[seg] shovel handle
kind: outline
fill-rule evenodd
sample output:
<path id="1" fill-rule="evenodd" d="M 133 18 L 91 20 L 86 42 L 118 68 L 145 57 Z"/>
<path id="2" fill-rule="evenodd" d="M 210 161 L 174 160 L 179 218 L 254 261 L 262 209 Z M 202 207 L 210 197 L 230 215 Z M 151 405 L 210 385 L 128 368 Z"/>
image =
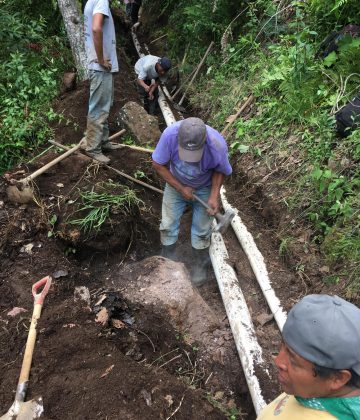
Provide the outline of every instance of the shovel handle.
<path id="1" fill-rule="evenodd" d="M 22 180 L 23 183 L 25 184 L 34 179 L 50 168 L 70 155 L 76 151 L 82 146 L 83 142 L 81 139 L 80 143 L 70 149 L 66 152 L 59 156 L 42 167 L 33 173 Z"/>
<path id="2" fill-rule="evenodd" d="M 46 296 L 49 290 L 51 283 L 52 280 L 50 276 L 47 276 L 35 283 L 32 287 L 32 292 L 34 299 L 34 304 L 43 304 L 44 299 Z M 38 289 L 42 286 L 44 286 L 41 292 L 37 293 Z"/>
<path id="3" fill-rule="evenodd" d="M 24 401 L 28 383 L 30 370 L 32 361 L 33 353 L 35 345 L 37 333 L 37 322 L 40 317 L 43 303 L 45 297 L 50 287 L 52 280 L 50 276 L 47 276 L 35 283 L 32 287 L 32 293 L 34 297 L 34 307 L 30 326 L 23 359 L 16 395 L 16 400 L 20 401 Z M 40 293 L 37 293 L 38 289 L 43 286 L 44 287 Z"/>

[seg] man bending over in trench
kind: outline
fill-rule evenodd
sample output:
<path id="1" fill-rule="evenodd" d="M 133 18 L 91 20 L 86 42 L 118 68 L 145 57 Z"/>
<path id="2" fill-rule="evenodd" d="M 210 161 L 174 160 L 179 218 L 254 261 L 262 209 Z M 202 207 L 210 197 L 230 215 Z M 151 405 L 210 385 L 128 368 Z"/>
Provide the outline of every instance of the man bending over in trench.
<path id="1" fill-rule="evenodd" d="M 108 163 L 111 160 L 102 153 L 105 151 L 110 151 L 117 148 L 108 141 L 109 134 L 108 119 L 110 108 L 113 102 L 113 73 L 118 71 L 118 64 L 116 52 L 116 47 L 115 30 L 112 16 L 110 11 L 109 0 L 88 0 L 84 10 L 84 25 L 85 41 L 90 81 L 90 92 L 89 105 L 86 134 L 85 136 L 86 142 L 85 148 L 88 155 L 104 163 Z"/>
<path id="2" fill-rule="evenodd" d="M 138 60 L 135 65 L 135 71 L 137 75 L 138 92 L 143 97 L 144 107 L 150 115 L 154 115 L 155 111 L 155 108 L 158 96 L 158 90 L 159 82 L 165 83 L 167 79 L 167 73 L 171 67 L 171 61 L 166 57 L 159 57 L 151 55 L 147 55 Z"/>
<path id="3" fill-rule="evenodd" d="M 282 332 L 283 342 L 279 353 L 275 360 L 278 371 L 278 378 L 284 392 L 260 413 L 258 420 L 323 420 L 360 420 L 360 309 L 354 305 L 336 296 L 322 295 L 308 295 L 293 307 L 290 311 Z"/>
<path id="4" fill-rule="evenodd" d="M 230 175 L 232 171 L 228 158 L 228 149 L 224 138 L 213 128 L 204 124 L 202 119 L 191 117 L 173 124 L 164 131 L 152 155 L 154 168 L 157 172 L 166 182 L 162 206 L 162 218 L 160 229 L 163 256 L 175 260 L 175 248 L 178 237 L 181 217 L 187 205 L 191 205 L 193 210 L 191 233 L 191 241 L 193 249 L 193 264 L 192 281 L 198 285 L 202 284 L 206 279 L 209 260 L 209 250 L 211 231 L 212 216 L 219 211 L 219 201 L 220 189 L 226 176 Z M 198 201 L 194 200 L 193 193 L 209 204 L 213 210 L 209 213 Z"/>

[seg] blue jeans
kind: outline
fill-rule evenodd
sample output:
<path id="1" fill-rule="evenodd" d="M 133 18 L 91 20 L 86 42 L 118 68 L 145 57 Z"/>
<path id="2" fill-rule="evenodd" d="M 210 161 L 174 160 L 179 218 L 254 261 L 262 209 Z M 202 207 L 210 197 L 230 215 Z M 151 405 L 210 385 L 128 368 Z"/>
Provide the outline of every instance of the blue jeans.
<path id="1" fill-rule="evenodd" d="M 86 150 L 95 153 L 101 153 L 101 146 L 108 142 L 109 133 L 108 120 L 109 113 L 113 102 L 114 89 L 113 86 L 113 76 L 111 72 L 103 71 L 89 70 L 90 78 L 90 91 L 89 106 L 87 122 L 86 139 L 87 143 Z"/>
<path id="2" fill-rule="evenodd" d="M 203 249 L 209 247 L 211 236 L 211 225 L 213 217 L 208 214 L 204 206 L 197 201 L 191 201 L 185 200 L 181 194 L 168 184 L 166 183 L 162 205 L 162 220 L 160 226 L 161 243 L 166 246 L 174 244 L 177 241 L 180 227 L 180 220 L 185 209 L 186 205 L 191 205 L 193 210 L 191 230 L 191 244 L 196 249 Z M 211 189 L 210 187 L 203 187 L 195 190 L 195 194 L 199 196 L 203 201 L 207 202 Z"/>
<path id="3" fill-rule="evenodd" d="M 125 4 L 125 9 L 126 17 L 129 18 L 131 17 L 132 3 L 128 2 L 130 3 Z"/>

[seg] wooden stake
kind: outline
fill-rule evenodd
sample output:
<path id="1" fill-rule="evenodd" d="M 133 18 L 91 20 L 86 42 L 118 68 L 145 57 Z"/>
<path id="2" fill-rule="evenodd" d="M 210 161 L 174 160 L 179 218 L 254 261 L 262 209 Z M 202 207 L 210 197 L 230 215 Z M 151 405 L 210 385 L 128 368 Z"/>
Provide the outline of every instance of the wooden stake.
<path id="1" fill-rule="evenodd" d="M 197 75 L 205 61 L 212 48 L 214 44 L 214 42 L 212 41 L 209 46 L 203 57 L 198 66 L 193 76 L 185 90 L 178 104 L 181 105 L 185 98 L 185 96 L 189 88 L 192 84 Z"/>
<path id="2" fill-rule="evenodd" d="M 127 130 L 123 129 L 117 133 L 114 134 L 108 138 L 109 141 L 114 140 L 114 139 L 119 137 L 123 135 L 126 131 Z"/>
<path id="3" fill-rule="evenodd" d="M 225 134 L 229 128 L 235 121 L 246 108 L 248 106 L 253 102 L 254 98 L 253 94 L 251 94 L 245 101 L 235 115 L 232 121 L 229 122 L 222 131 L 220 135 L 225 136 Z"/>

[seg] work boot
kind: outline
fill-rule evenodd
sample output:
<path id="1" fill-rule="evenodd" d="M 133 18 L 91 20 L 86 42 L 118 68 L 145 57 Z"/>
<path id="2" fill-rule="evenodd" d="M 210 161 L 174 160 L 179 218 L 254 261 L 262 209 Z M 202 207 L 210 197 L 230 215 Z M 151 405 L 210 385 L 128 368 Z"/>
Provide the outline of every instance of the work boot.
<path id="1" fill-rule="evenodd" d="M 191 279 L 192 283 L 196 286 L 200 286 L 206 282 L 208 278 L 208 269 L 210 265 L 209 247 L 203 249 L 198 249 L 192 248 L 193 252 L 193 267 L 191 271 Z"/>
<path id="2" fill-rule="evenodd" d="M 110 162 L 110 159 L 105 156 L 105 155 L 100 152 L 96 153 L 97 152 L 86 151 L 86 154 L 90 157 L 102 163 L 107 164 Z"/>
<path id="3" fill-rule="evenodd" d="M 101 145 L 101 147 L 103 152 L 109 152 L 120 149 L 122 146 L 118 144 L 115 144 L 110 142 L 106 142 Z"/>
<path id="4" fill-rule="evenodd" d="M 167 258 L 171 260 L 176 261 L 177 260 L 176 255 L 176 243 L 169 245 L 162 245 L 161 254 L 162 257 Z"/>

